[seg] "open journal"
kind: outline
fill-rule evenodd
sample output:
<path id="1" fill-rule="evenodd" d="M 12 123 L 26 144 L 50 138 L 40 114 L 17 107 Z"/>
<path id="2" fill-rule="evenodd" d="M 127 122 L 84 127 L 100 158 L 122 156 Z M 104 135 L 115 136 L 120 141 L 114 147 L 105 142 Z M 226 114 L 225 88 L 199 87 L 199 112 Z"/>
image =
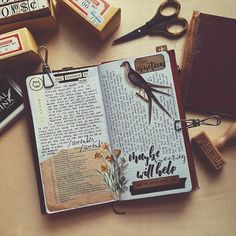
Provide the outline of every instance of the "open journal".
<path id="1" fill-rule="evenodd" d="M 29 102 L 32 118 L 35 142 L 36 162 L 42 198 L 43 209 L 49 214 L 72 209 L 115 201 L 131 200 L 185 192 L 189 192 L 197 187 L 197 180 L 193 160 L 191 154 L 187 130 L 175 131 L 174 122 L 185 118 L 180 96 L 177 69 L 174 51 L 169 51 L 146 56 L 115 61 L 95 66 L 68 70 L 54 71 L 52 75 L 54 86 L 50 88 L 43 87 L 48 74 L 40 74 L 29 76 L 26 80 Z"/>

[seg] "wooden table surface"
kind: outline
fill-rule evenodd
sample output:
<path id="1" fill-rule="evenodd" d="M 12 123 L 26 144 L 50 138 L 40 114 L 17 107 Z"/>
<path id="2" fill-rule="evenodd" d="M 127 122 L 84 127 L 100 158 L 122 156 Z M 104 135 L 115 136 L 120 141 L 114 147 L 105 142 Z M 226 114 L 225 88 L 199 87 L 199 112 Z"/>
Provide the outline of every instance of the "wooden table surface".
<path id="1" fill-rule="evenodd" d="M 236 145 L 226 148 L 223 155 L 227 163 L 221 172 L 215 173 L 206 168 L 198 157 L 194 155 L 200 190 L 184 195 L 178 195 L 121 203 L 117 205 L 118 209 L 127 213 L 123 215 L 115 215 L 110 206 L 106 205 L 78 210 L 64 214 L 49 216 L 41 214 L 39 204 L 38 193 L 33 162 L 30 138 L 27 127 L 27 122 L 24 114 L 16 123 L 0 136 L 0 236 L 41 236 L 62 235 L 71 236 L 94 235 L 136 235 L 140 236 L 159 235 L 163 236 L 168 235 L 204 235 L 225 236 L 236 235 L 236 183 L 235 179 L 236 173 Z M 49 63 L 53 70 L 68 66 L 83 66 L 97 64 L 105 61 L 155 52 L 155 47 L 165 44 L 170 49 L 175 49 L 178 63 L 181 66 L 185 38 L 171 41 L 161 37 L 146 37 L 124 44 L 112 46 L 112 41 L 122 35 L 141 25 L 152 17 L 161 1 L 157 0 L 144 1 L 140 0 L 114 0 L 113 3 L 122 8 L 121 26 L 105 43 L 99 43 L 77 21 L 61 8 L 57 10 L 59 29 L 35 34 L 36 41 L 47 46 L 49 51 Z M 180 0 L 182 8 L 180 14 L 189 21 L 194 9 L 205 13 L 213 14 L 232 18 L 236 18 L 236 0 Z M 191 138 L 205 129 L 211 139 L 221 136 L 234 120 L 223 118 L 222 124 L 218 127 L 200 127 L 189 130 Z M 196 117 L 201 118 L 206 115 L 187 111 L 187 118 Z M 23 77 L 19 83 L 25 82 Z"/>

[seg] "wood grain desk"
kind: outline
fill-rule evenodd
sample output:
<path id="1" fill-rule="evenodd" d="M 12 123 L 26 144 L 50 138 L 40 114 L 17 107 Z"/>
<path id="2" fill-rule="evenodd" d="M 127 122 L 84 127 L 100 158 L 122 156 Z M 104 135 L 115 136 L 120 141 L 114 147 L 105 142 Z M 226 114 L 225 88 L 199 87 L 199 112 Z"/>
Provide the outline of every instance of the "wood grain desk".
<path id="1" fill-rule="evenodd" d="M 65 235 L 69 236 L 96 235 L 160 235 L 164 236 L 177 235 L 206 236 L 204 235 L 225 236 L 236 235 L 236 183 L 235 179 L 236 161 L 236 147 L 230 147 L 224 153 L 224 157 L 227 163 L 220 173 L 213 173 L 204 167 L 198 157 L 194 156 L 200 189 L 190 194 L 170 196 L 119 204 L 118 209 L 125 211 L 126 215 L 115 215 L 109 205 L 100 206 L 71 212 L 64 215 L 47 216 L 40 213 L 38 194 L 29 135 L 25 114 L 19 120 L 0 137 L 0 236 L 40 236 Z M 114 39 L 135 28 L 150 19 L 155 13 L 160 0 L 151 0 L 147 1 L 139 0 L 114 0 L 113 2 L 122 8 L 122 18 L 121 25 L 112 37 L 102 44 L 97 42 L 81 25 L 61 9 L 57 11 L 59 30 L 35 34 L 38 44 L 46 44 L 49 50 L 49 63 L 52 68 L 57 69 L 68 66 L 81 66 L 98 64 L 104 61 L 140 55 L 153 52 L 156 46 L 166 44 L 169 49 L 175 49 L 178 64 L 181 65 L 184 42 L 184 38 L 173 42 L 161 37 L 145 37 L 135 41 L 115 46 L 110 45 Z M 182 8 L 181 15 L 190 21 L 193 9 L 206 13 L 236 18 L 236 0 L 224 0 L 180 0 Z M 190 130 L 191 138 L 205 129 L 211 139 L 224 133 L 226 129 L 234 120 L 224 118 L 222 124 L 218 128 L 206 127 L 200 127 Z M 204 114 L 199 114 L 192 112 L 187 112 L 187 118 L 204 117 Z"/>

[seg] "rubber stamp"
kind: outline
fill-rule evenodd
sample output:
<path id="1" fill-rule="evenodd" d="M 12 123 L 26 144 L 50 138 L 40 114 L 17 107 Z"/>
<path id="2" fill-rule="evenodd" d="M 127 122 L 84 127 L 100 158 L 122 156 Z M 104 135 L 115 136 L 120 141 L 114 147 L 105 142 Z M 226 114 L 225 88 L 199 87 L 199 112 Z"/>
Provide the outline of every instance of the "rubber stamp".
<path id="1" fill-rule="evenodd" d="M 51 14 L 50 6 L 48 1 L 46 0 L 36 0 L 16 1 L 12 0 L 6 1 L 5 2 L 1 0 L 0 3 L 0 24 L 6 24 L 17 21 L 26 19 L 30 19 L 35 17 L 46 16 Z"/>
<path id="2" fill-rule="evenodd" d="M 216 170 L 220 170 L 223 166 L 225 162 L 221 153 L 225 147 L 227 145 L 231 142 L 236 140 L 236 123 L 234 123 L 227 129 L 223 136 L 213 141 L 211 141 L 207 134 L 204 132 L 201 133 L 192 139 L 192 143 L 197 152 L 206 160 L 207 160 L 210 165 Z"/>

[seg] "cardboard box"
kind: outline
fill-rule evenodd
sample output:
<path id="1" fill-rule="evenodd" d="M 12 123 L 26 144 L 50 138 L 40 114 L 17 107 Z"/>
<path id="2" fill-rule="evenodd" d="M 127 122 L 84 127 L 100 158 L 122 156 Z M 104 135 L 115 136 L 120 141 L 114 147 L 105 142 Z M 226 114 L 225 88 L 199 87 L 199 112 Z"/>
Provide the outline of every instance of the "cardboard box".
<path id="1" fill-rule="evenodd" d="M 40 58 L 37 52 L 37 45 L 32 35 L 28 29 L 26 28 L 23 28 L 13 31 L 0 35 L 0 72 L 5 71 L 10 68 L 13 68 L 20 67 L 26 64 L 31 64 L 33 63 L 40 62 Z"/>
<path id="2" fill-rule="evenodd" d="M 10 23 L 4 24 L 0 26 L 0 33 L 4 33 L 21 28 L 25 27 L 29 29 L 31 32 L 35 32 L 39 31 L 55 29 L 57 28 L 57 25 L 55 15 L 55 8 L 53 3 L 51 2 L 50 6 L 51 12 L 52 13 L 48 15 L 44 15 L 32 18 L 29 18 L 22 20 L 15 21 Z"/>
<path id="3" fill-rule="evenodd" d="M 102 41 L 106 39 L 117 29 L 120 24 L 121 13 L 121 9 L 112 5 L 109 1 L 105 0 L 56 0 L 64 6 L 71 12 L 91 31 Z"/>

